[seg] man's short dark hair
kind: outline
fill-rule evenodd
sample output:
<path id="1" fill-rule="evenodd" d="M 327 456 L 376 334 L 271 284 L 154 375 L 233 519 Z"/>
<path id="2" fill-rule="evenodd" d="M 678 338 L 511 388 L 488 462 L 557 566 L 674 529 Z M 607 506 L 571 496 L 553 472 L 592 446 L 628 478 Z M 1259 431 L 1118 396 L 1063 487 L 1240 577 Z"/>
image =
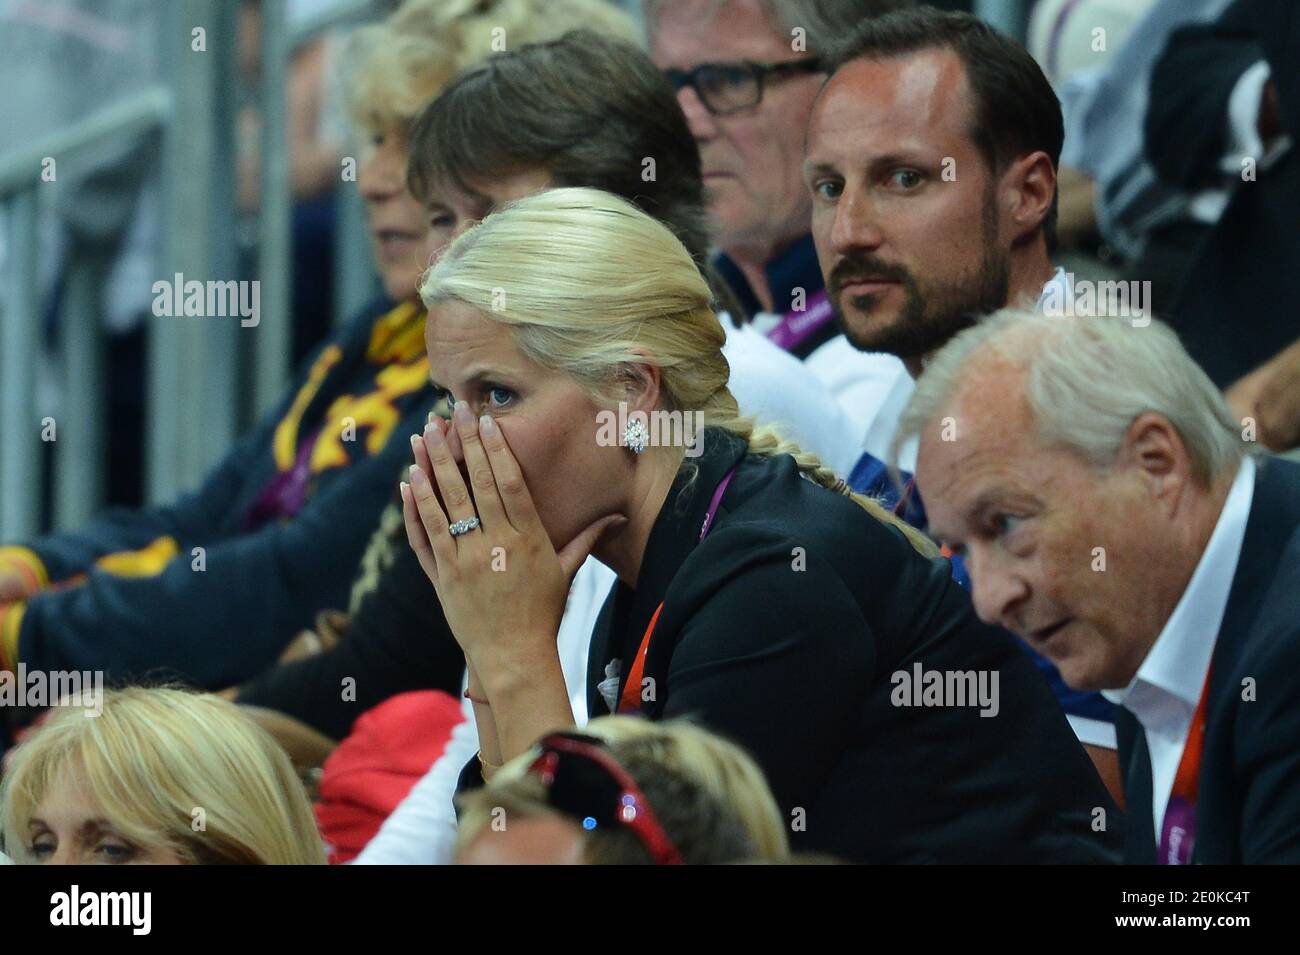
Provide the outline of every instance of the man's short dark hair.
<path id="1" fill-rule="evenodd" d="M 582 29 L 550 42 L 528 44 L 495 56 L 460 75 L 414 120 L 409 136 L 408 187 L 422 203 L 439 182 L 472 193 L 473 184 L 531 169 L 545 170 L 554 185 L 596 187 L 633 201 L 644 211 L 669 227 L 704 269 L 710 241 L 699 152 L 672 86 L 644 52 L 625 42 Z"/>
<path id="2" fill-rule="evenodd" d="M 830 76 L 853 60 L 899 57 L 928 50 L 951 50 L 961 59 L 975 103 L 970 133 L 991 171 L 999 175 L 1013 160 L 1040 150 L 1048 155 L 1054 168 L 1058 167 L 1064 136 L 1064 124 L 1059 100 L 1038 64 L 1022 45 L 971 14 L 918 7 L 863 21 L 851 34 L 827 53 L 825 65 Z M 1043 225 L 1049 248 L 1055 247 L 1056 196 Z"/>

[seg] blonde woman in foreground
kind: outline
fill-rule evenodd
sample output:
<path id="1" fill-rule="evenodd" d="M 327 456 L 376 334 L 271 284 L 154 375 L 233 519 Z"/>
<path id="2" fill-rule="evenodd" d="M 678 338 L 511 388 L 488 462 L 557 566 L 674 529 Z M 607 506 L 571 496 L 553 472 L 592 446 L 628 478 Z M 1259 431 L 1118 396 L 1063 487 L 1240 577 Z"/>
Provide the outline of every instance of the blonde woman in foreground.
<path id="1" fill-rule="evenodd" d="M 287 757 L 274 740 L 230 702 L 177 689 L 139 687 L 105 692 L 102 715 L 91 717 L 79 706 L 55 710 L 47 722 L 14 751 L 0 788 L 0 816 L 5 852 L 21 864 L 324 864 L 325 853 L 306 794 Z"/>
<path id="2" fill-rule="evenodd" d="M 454 421 L 429 424 L 402 494 L 408 536 L 466 656 L 481 748 L 477 766 L 488 776 L 545 735 L 573 724 L 555 642 L 571 578 L 590 552 L 619 576 L 592 639 L 587 696 L 592 716 L 635 712 L 655 720 L 686 714 L 750 751 L 771 785 L 796 851 L 818 851 L 862 861 L 1111 861 L 1118 847 L 1115 827 L 1094 831 L 1094 807 L 1114 807 L 1031 659 L 1005 635 L 983 626 L 931 543 L 868 499 L 855 496 L 815 457 L 738 415 L 709 289 L 689 254 L 667 228 L 624 200 L 596 190 L 565 187 L 520 200 L 459 237 L 421 285 L 433 386 L 455 401 Z"/>
<path id="3" fill-rule="evenodd" d="M 468 794 L 461 808 L 457 858 L 461 864 L 575 863 L 598 864 L 709 864 L 749 861 L 782 862 L 789 853 L 784 821 L 760 770 L 742 749 L 681 719 L 658 724 L 636 718 L 611 716 L 596 719 L 579 731 L 552 735 L 502 769 L 485 788 Z"/>

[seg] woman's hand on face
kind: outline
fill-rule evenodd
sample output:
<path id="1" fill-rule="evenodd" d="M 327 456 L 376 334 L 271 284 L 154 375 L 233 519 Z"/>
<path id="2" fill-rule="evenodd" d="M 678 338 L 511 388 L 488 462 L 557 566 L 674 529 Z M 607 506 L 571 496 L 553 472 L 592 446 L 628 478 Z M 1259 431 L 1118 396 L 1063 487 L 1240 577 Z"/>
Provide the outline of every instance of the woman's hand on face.
<path id="1" fill-rule="evenodd" d="M 411 438 L 415 460 L 409 483 L 401 486 L 405 525 L 410 544 L 436 591 L 453 633 L 487 686 L 501 670 L 517 673 L 531 661 L 556 655 L 555 641 L 572 578 L 606 528 L 627 520 L 621 515 L 608 515 L 594 522 L 557 554 L 537 513 L 521 471 L 499 427 L 489 415 L 476 421 L 463 402 L 457 404 L 451 424 L 435 418 L 426 428 L 422 438 Z M 471 484 L 467 485 L 448 445 L 447 429 L 456 429 Z M 480 527 L 453 537 L 448 524 L 478 516 Z"/>

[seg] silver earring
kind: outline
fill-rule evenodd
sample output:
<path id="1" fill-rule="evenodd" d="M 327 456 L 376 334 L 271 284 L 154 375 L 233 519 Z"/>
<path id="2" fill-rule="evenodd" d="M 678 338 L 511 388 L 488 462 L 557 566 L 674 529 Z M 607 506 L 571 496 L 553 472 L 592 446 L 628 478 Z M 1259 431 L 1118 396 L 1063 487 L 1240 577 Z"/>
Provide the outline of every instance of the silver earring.
<path id="1" fill-rule="evenodd" d="M 649 435 L 648 429 L 643 421 L 639 418 L 632 418 L 626 425 L 623 436 L 624 445 L 635 454 L 640 455 L 645 451 L 648 445 Z"/>

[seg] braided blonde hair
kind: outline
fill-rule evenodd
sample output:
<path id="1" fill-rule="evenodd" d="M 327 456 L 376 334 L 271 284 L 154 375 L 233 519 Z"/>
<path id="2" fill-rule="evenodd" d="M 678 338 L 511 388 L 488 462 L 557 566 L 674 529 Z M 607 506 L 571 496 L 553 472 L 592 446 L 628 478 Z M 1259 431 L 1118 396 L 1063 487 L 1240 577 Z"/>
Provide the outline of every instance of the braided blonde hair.
<path id="1" fill-rule="evenodd" d="M 545 367 L 562 370 L 582 384 L 597 402 L 613 406 L 618 371 L 630 365 L 651 363 L 660 368 L 662 403 L 667 412 L 698 412 L 708 425 L 721 428 L 747 442 L 751 454 L 766 457 L 788 454 L 812 481 L 851 498 L 878 520 L 901 531 L 916 550 L 930 557 L 938 552 L 933 542 L 870 498 L 856 494 L 814 454 L 785 439 L 777 429 L 742 415 L 727 385 L 730 369 L 722 350 L 727 337 L 713 310 L 710 288 L 687 251 L 667 227 L 622 198 L 595 189 L 562 187 L 525 198 L 491 215 L 457 239 L 423 278 L 420 291 L 427 307 L 452 299 L 471 305 L 493 319 L 512 326 L 516 342 L 530 358 Z"/>

